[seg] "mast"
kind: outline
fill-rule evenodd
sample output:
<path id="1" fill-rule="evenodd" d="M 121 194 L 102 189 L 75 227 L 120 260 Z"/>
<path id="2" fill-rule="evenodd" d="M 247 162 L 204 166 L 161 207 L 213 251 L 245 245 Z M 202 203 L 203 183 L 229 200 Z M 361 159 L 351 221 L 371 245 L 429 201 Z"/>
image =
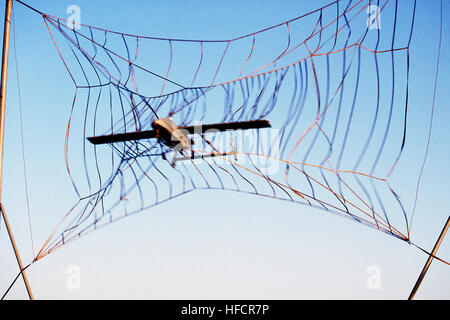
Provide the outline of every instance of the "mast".
<path id="1" fill-rule="evenodd" d="M 441 243 L 444 238 L 447 231 L 450 226 L 450 216 L 449 216 L 445 225 L 433 249 L 427 260 L 419 277 L 408 299 L 409 300 L 413 300 L 414 297 L 432 261 L 435 256 L 438 249 Z"/>
<path id="2" fill-rule="evenodd" d="M 8 58 L 9 54 L 10 27 L 11 25 L 11 16 L 13 0 L 6 0 L 5 15 L 4 29 L 1 73 L 0 96 L 0 208 L 5 224 L 16 258 L 30 300 L 33 300 L 33 295 L 26 275 L 24 271 L 23 265 L 13 236 L 12 231 L 1 200 L 3 164 L 3 148 L 4 142 L 5 120 L 6 93 L 7 81 Z"/>

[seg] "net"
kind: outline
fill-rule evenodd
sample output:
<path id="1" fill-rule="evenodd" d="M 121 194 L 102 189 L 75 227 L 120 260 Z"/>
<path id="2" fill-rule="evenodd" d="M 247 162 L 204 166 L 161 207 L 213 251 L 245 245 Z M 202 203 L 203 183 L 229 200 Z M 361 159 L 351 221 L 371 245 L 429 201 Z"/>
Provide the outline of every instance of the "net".
<path id="1" fill-rule="evenodd" d="M 404 241 L 410 241 L 411 212 L 407 213 L 402 197 L 390 183 L 408 141 L 408 105 L 410 74 L 410 49 L 414 26 L 416 3 L 407 10 L 398 11 L 398 1 L 347 1 L 339 0 L 280 24 L 227 40 L 203 40 L 167 38 L 130 34 L 82 24 L 76 26 L 70 21 L 34 10 L 43 17 L 44 24 L 75 89 L 67 125 L 64 148 L 67 172 L 78 200 L 51 232 L 35 257 L 36 261 L 72 241 L 113 222 L 143 211 L 174 198 L 200 189 L 227 190 L 280 199 L 341 216 L 379 230 Z M 152 121 L 169 117 L 180 127 L 207 124 L 269 119 L 272 128 L 193 134 L 190 156 L 173 164 L 169 156 L 174 150 L 156 139 L 130 140 L 95 146 L 86 139 L 95 136 L 152 130 Z"/>

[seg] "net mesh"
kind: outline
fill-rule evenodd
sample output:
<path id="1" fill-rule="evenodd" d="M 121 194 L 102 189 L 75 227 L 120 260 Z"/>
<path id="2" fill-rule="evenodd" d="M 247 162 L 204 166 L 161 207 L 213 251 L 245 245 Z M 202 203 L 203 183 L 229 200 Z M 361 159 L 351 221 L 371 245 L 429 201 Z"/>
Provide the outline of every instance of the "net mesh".
<path id="1" fill-rule="evenodd" d="M 400 14 L 397 1 L 341 1 L 332 2 L 316 10 L 268 28 L 227 40 L 195 40 L 154 37 L 122 33 L 88 25 L 71 26 L 70 21 L 39 12 L 75 89 L 65 139 L 66 167 L 78 200 L 52 231 L 36 255 L 35 261 L 70 242 L 105 225 L 198 189 L 229 190 L 285 200 L 342 216 L 374 228 L 405 241 L 410 239 L 410 221 L 400 196 L 389 183 L 407 142 L 408 91 L 410 74 L 409 52 L 416 8 L 415 4 Z M 135 140 L 99 145 L 90 144 L 86 138 L 101 135 L 151 130 L 153 120 L 169 116 L 180 126 L 266 119 L 272 123 L 272 128 L 193 135 L 192 153 L 199 158 L 178 161 L 174 167 L 167 156 L 173 150 L 154 139 Z M 380 28 L 380 17 L 389 16 Z"/>

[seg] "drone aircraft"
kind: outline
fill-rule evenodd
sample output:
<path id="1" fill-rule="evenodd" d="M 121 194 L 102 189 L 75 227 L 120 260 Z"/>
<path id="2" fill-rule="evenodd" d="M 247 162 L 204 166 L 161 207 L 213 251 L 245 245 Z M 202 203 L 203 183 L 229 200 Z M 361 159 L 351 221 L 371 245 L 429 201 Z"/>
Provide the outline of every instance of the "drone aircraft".
<path id="1" fill-rule="evenodd" d="M 204 135 L 207 132 L 217 132 L 241 130 L 265 128 L 271 127 L 269 120 L 257 120 L 234 122 L 210 124 L 202 124 L 190 126 L 183 126 L 179 127 L 171 117 L 157 119 L 152 122 L 153 130 L 139 131 L 90 137 L 86 138 L 94 145 L 104 144 L 108 144 L 146 139 L 157 139 L 159 143 L 173 150 L 174 154 L 172 165 L 174 168 L 176 161 L 226 155 L 236 153 L 225 153 L 218 151 Z M 196 134 L 200 135 L 215 151 L 209 155 L 195 155 L 195 153 L 191 148 L 193 141 L 188 136 Z M 176 158 L 177 153 L 179 153 L 184 157 Z M 192 151 L 190 156 L 185 153 Z M 165 153 L 162 153 L 162 157 L 165 159 Z"/>

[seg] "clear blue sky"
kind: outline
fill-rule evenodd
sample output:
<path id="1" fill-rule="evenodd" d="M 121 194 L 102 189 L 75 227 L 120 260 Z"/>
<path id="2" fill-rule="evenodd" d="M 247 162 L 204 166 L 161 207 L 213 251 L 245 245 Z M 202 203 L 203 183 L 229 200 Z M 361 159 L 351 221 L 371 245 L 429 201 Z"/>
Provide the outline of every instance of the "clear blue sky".
<path id="1" fill-rule="evenodd" d="M 39 299 L 101 299 L 106 298 L 185 299 L 406 299 L 428 257 L 416 248 L 386 234 L 324 211 L 283 201 L 226 191 L 204 191 L 193 192 L 107 226 L 75 241 L 32 265 L 27 271 L 35 297 Z M 64 165 L 64 137 L 74 92 L 74 88 L 40 16 L 15 3 L 15 34 L 20 82 L 28 190 L 35 251 L 65 213 L 77 200 Z M 67 7 L 77 5 L 81 10 L 81 23 L 133 34 L 173 38 L 202 39 L 229 39 L 288 20 L 324 5 L 330 1 L 114 1 L 29 1 L 31 6 L 55 16 L 68 18 Z M 437 53 L 440 0 L 418 0 L 416 22 L 411 49 L 411 75 L 407 146 L 392 181 L 396 191 L 405 200 L 407 213 L 411 214 L 418 171 L 424 155 L 430 117 Z M 449 214 L 450 204 L 448 193 L 450 186 L 449 109 L 450 93 L 448 87 L 450 35 L 447 27 L 443 31 L 439 76 L 429 156 L 423 174 L 411 237 L 414 242 L 428 250 L 432 248 Z M 3 189 L 3 200 L 24 261 L 31 262 L 32 252 L 24 184 L 19 105 L 13 43 L 11 43 L 6 119 Z M 450 266 L 434 261 L 416 297 L 424 299 L 450 299 Z M 17 266 L 3 223 L 0 227 L 0 271 L 0 294 L 4 291 L 17 273 Z M 80 271 L 80 288 L 71 290 L 67 285 L 73 265 Z M 18 281 L 8 298 L 27 299 L 22 280 Z M 278 51 L 286 38 L 273 38 L 261 52 Z M 389 25 L 395 1 L 391 0 L 381 19 L 381 27 Z M 444 259 L 450 260 L 450 243 L 448 235 L 437 254 Z M 409 20 L 403 26 L 400 19 L 398 38 L 402 44 L 409 34 Z M 368 285 L 374 270 L 379 273 L 380 287 L 372 290 Z M 373 102 L 373 90 L 362 85 L 360 95 Z M 411 12 L 410 2 L 399 1 L 399 12 Z M 448 24 L 449 3 L 444 1 L 444 27 Z M 396 71 L 399 77 L 405 76 L 400 66 Z M 393 131 L 398 132 L 403 128 L 396 126 Z M 398 150 L 392 144 L 392 155 Z M 184 60 L 191 57 L 186 51 Z"/>

